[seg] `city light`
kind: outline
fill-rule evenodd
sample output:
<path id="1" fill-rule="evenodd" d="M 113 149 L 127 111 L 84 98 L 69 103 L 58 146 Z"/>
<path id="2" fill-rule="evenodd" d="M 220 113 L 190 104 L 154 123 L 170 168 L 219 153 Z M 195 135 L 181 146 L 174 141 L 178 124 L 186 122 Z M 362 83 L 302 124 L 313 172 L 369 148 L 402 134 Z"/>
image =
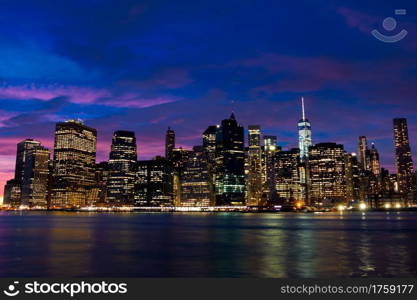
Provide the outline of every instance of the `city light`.
<path id="1" fill-rule="evenodd" d="M 395 209 L 396 207 L 398 209 L 402 207 L 400 203 L 396 203 L 395 205 Z"/>
<path id="2" fill-rule="evenodd" d="M 360 203 L 359 205 L 359 209 L 362 210 L 366 210 L 367 209 L 367 205 L 364 203 Z"/>
<path id="3" fill-rule="evenodd" d="M 389 203 L 387 203 L 384 205 L 385 209 L 390 209 L 391 208 L 391 204 Z"/>
<path id="4" fill-rule="evenodd" d="M 346 206 L 342 205 L 340 205 L 337 207 L 339 211 L 342 211 L 346 210 Z"/>

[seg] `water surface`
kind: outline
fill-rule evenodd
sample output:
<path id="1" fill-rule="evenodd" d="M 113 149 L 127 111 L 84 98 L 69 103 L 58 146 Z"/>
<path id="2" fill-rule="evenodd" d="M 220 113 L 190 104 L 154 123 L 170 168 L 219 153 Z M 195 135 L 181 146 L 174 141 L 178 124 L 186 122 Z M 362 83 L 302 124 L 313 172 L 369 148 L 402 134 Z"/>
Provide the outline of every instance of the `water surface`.
<path id="1" fill-rule="evenodd" d="M 83 213 L 45 212 L 0 212 L 0 277 L 33 276 L 58 276 L 171 277 L 291 277 L 295 278 L 318 277 L 417 277 L 417 212 L 348 213 L 302 214 L 295 213 L 259 214 L 225 213 Z"/>

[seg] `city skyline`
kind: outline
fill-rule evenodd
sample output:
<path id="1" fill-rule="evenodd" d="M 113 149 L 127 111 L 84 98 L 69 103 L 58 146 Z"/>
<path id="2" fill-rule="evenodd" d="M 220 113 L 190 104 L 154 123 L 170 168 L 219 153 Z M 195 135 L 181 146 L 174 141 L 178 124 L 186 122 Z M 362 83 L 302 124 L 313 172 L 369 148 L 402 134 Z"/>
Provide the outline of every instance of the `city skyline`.
<path id="1" fill-rule="evenodd" d="M 40 142 L 29 138 L 17 144 L 14 178 L 8 180 L 4 188 L 5 203 L 14 207 L 22 206 L 52 208 L 104 206 L 150 206 L 157 207 L 208 206 L 272 208 L 279 204 L 284 207 L 314 207 L 319 210 L 321 206 L 341 208 L 365 205 L 374 208 L 389 208 L 393 205 L 414 205 L 416 198 L 415 182 L 416 178 L 409 141 L 407 118 L 393 118 L 393 127 L 397 173 L 393 174 L 381 167 L 378 149 L 373 141 L 370 148 L 366 136 L 359 136 L 358 152 L 347 152 L 343 145 L 332 142 L 320 142 L 313 145 L 311 126 L 305 114 L 304 99 L 301 97 L 302 117 L 298 124 L 300 142 L 298 148 L 284 149 L 277 144 L 276 137 L 262 134 L 261 125 L 247 125 L 248 133 L 245 137 L 244 128 L 237 120 L 234 111 L 218 125 L 209 125 L 201 135 L 200 143 L 191 149 L 176 148 L 175 131 L 168 126 L 165 141 L 165 156 L 156 156 L 149 160 L 138 160 L 136 132 L 121 130 L 114 131 L 108 160 L 97 162 L 97 130 L 76 119 L 55 123 L 53 159 L 49 159 L 51 151 Z"/>
<path id="2" fill-rule="evenodd" d="M 172 153 L 173 149 L 182 149 L 190 151 L 195 147 L 204 144 L 204 136 L 205 132 L 201 132 L 200 141 L 191 147 L 179 145 L 175 146 L 178 135 L 170 125 L 168 128 L 165 134 L 165 139 L 161 137 L 161 143 L 163 143 L 163 153 L 155 153 L 155 154 L 143 157 L 140 156 L 141 143 L 135 139 L 136 132 L 119 129 L 114 130 L 107 154 L 103 153 L 101 159 L 95 148 L 95 161 L 97 164 L 108 161 L 112 162 L 112 153 L 115 139 L 118 134 L 129 134 L 133 139 L 135 154 L 137 160 L 145 161 L 159 157 L 166 157 L 167 154 Z M 265 134 L 264 130 L 260 135 L 260 130 L 262 126 L 254 125 L 249 125 L 242 123 L 238 123 L 243 125 L 244 137 L 244 146 L 249 148 L 250 150 L 249 143 L 251 128 L 255 126 L 254 130 L 258 130 L 258 133 L 260 140 L 258 141 L 260 146 L 267 146 L 264 142 L 270 137 L 276 138 L 276 136 Z M 282 150 L 290 151 L 300 147 L 300 123 L 304 120 L 309 121 L 306 117 L 304 98 L 303 96 L 301 99 L 301 118 L 298 122 L 295 130 L 299 136 L 295 136 L 296 141 L 294 146 L 289 146 L 292 144 L 289 144 L 285 147 L 277 141 L 275 141 L 277 146 L 281 146 Z M 350 152 L 347 148 L 343 149 L 348 153 L 356 154 L 359 165 L 362 165 L 361 151 L 360 149 L 361 139 L 365 138 L 365 145 L 368 146 L 368 142 L 371 142 L 371 147 L 367 147 L 366 150 L 371 152 L 367 155 L 371 158 L 372 149 L 375 149 L 375 142 L 364 136 L 359 136 L 359 144 L 355 144 L 357 148 Z M 19 145 L 28 140 L 30 144 L 35 144 L 46 149 L 51 156 L 51 158 L 55 156 L 54 147 L 50 148 L 46 146 L 43 142 L 32 137 L 28 137 L 17 144 L 18 149 L 12 164 L 15 164 L 17 155 L 19 155 Z M 378 158 L 378 164 L 379 168 L 385 168 L 392 173 L 397 173 L 397 167 L 395 164 L 390 168 L 386 168 L 380 158 L 380 152 L 377 152 Z M 393 147 L 392 152 L 393 160 L 396 160 L 395 137 L 393 133 Z M 345 144 L 332 141 L 318 141 L 312 145 L 327 143 L 334 143 L 343 145 L 345 148 Z M 17 178 L 19 171 L 17 166 L 12 169 L 16 179 Z M 85 125 L 81 119 L 74 119 L 74 122 L 78 122 Z M 0 196 L 3 201 L 4 194 L 4 188 Z M 368 161 L 369 166 L 365 169 L 371 169 L 371 161 Z M 405 118 L 394 118 L 394 120 L 402 120 Z M 67 122 L 64 121 L 56 124 L 64 124 Z M 97 137 L 96 145 L 100 144 Z M 315 131 L 310 128 L 310 134 Z M 173 140 L 167 138 L 173 135 Z M 11 177 L 4 179 L 5 182 L 11 178 Z M 412 141 L 412 136 L 407 139 Z M 234 118 L 234 112 L 232 112 L 232 118 Z M 222 122 L 218 122 L 217 127 Z M 99 132 L 95 133 L 98 137 Z M 92 128 L 93 131 L 97 130 Z M 175 143 L 171 146 L 172 142 Z"/>
<path id="3" fill-rule="evenodd" d="M 169 125 L 176 131 L 176 145 L 189 149 L 198 144 L 207 124 L 216 124 L 233 110 L 244 125 L 261 124 L 263 134 L 277 136 L 278 143 L 285 148 L 297 147 L 297 127 L 293 120 L 300 120 L 299 98 L 305 96 L 308 120 L 312 123 L 314 143 L 333 141 L 344 146 L 348 152 L 357 152 L 357 137 L 363 135 L 377 146 L 382 166 L 395 172 L 394 150 L 391 118 L 407 117 L 412 155 L 417 158 L 417 109 L 415 104 L 417 79 L 415 53 L 417 48 L 414 37 L 417 32 L 417 27 L 412 13 L 397 18 L 399 28 L 406 28 L 410 35 L 396 44 L 381 43 L 370 35 L 372 28 L 381 29 L 383 18 L 393 15 L 396 6 L 392 3 L 371 4 L 348 1 L 301 3 L 274 1 L 264 4 L 251 2 L 215 1 L 201 5 L 194 4 L 180 5 L 163 1 L 127 1 L 114 5 L 115 1 L 103 1 L 100 6 L 74 0 L 63 6 L 56 6 L 53 1 L 28 1 L 25 11 L 14 0 L 3 4 L 1 21 L 0 112 L 0 185 L 13 176 L 16 144 L 28 137 L 40 140 L 45 147 L 52 149 L 55 122 L 78 118 L 99 131 L 97 149 L 98 162 L 107 159 L 114 130 L 135 131 L 138 144 L 139 159 L 145 159 L 165 153 L 164 132 Z M 417 11 L 416 2 L 402 1 L 403 8 L 410 12 Z M 334 39 L 339 36 L 344 37 L 335 44 Z"/>

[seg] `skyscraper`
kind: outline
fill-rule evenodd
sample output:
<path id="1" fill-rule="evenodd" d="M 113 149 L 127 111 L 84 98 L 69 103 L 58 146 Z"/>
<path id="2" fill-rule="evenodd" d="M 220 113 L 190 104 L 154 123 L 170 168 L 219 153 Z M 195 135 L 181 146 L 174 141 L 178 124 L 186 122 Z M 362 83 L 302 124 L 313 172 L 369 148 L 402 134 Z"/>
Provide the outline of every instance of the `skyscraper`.
<path id="1" fill-rule="evenodd" d="M 394 132 L 395 152 L 395 156 L 397 171 L 397 175 L 399 187 L 399 191 L 401 194 L 405 194 L 409 192 L 411 188 L 412 177 L 413 171 L 413 164 L 409 140 L 407 121 L 405 118 L 395 118 L 393 121 Z"/>
<path id="2" fill-rule="evenodd" d="M 137 161 L 137 179 L 135 187 L 135 206 L 174 206 L 173 182 L 174 172 L 172 165 L 173 164 L 164 158 L 158 157 L 156 159 L 144 161 Z"/>
<path id="3" fill-rule="evenodd" d="M 32 139 L 25 139 L 17 144 L 16 162 L 15 167 L 15 179 L 19 181 L 23 181 L 23 176 L 25 167 L 25 163 L 26 153 L 31 149 L 41 144 L 40 142 Z"/>
<path id="4" fill-rule="evenodd" d="M 276 191 L 276 178 L 275 159 L 275 155 L 280 149 L 277 143 L 277 136 L 263 136 L 264 142 L 264 188 L 266 196 L 266 201 L 269 202 L 276 200 L 277 196 Z"/>
<path id="5" fill-rule="evenodd" d="M 69 120 L 64 122 L 56 123 L 54 150 L 53 183 L 51 202 L 52 206 L 56 206 L 60 207 L 67 206 L 82 206 L 86 204 L 86 198 L 87 188 L 95 184 L 95 169 L 97 130 L 86 126 L 79 120 Z"/>
<path id="6" fill-rule="evenodd" d="M 204 131 L 203 136 L 203 149 L 206 154 L 209 161 L 209 163 L 213 164 L 215 159 L 216 139 L 217 126 L 213 125 L 211 125 Z"/>
<path id="7" fill-rule="evenodd" d="M 248 172 L 246 185 L 247 187 L 247 206 L 257 206 L 261 205 L 263 191 L 262 182 L 262 163 L 261 140 L 260 136 L 261 134 L 259 125 L 249 125 L 248 128 L 249 135 L 248 136 Z"/>
<path id="8" fill-rule="evenodd" d="M 334 143 L 320 143 L 310 148 L 309 167 L 310 165 L 311 196 L 311 200 L 316 203 L 325 200 L 331 201 L 334 203 L 346 201 L 346 186 L 345 153 L 343 145 L 341 145 Z"/>
<path id="9" fill-rule="evenodd" d="M 292 206 L 298 201 L 302 200 L 302 192 L 300 178 L 300 150 L 297 148 L 293 148 L 287 151 L 280 151 L 276 152 L 275 157 L 275 169 L 276 185 L 275 187 L 277 195 L 281 203 L 285 206 Z"/>
<path id="10" fill-rule="evenodd" d="M 364 171 L 370 170 L 370 152 L 368 148 L 368 145 L 366 136 L 360 136 L 359 139 L 358 149 L 359 153 L 359 160 L 361 169 Z"/>
<path id="11" fill-rule="evenodd" d="M 300 156 L 300 160 L 301 162 L 305 162 L 308 158 L 309 152 L 309 147 L 312 146 L 312 136 L 311 125 L 309 121 L 306 117 L 305 114 L 304 99 L 303 97 L 301 98 L 302 104 L 302 118 L 298 123 L 299 142 Z"/>
<path id="12" fill-rule="evenodd" d="M 216 136 L 216 205 L 243 205 L 245 201 L 245 186 L 244 163 L 244 130 L 242 126 L 238 124 L 233 113 L 232 113 L 229 119 L 223 120 L 217 129 Z"/>
<path id="13" fill-rule="evenodd" d="M 175 133 L 169 126 L 166 132 L 165 147 L 165 158 L 169 160 L 173 159 L 172 158 L 172 154 L 173 150 L 175 147 Z"/>
<path id="14" fill-rule="evenodd" d="M 47 207 L 47 205 L 49 170 L 50 150 L 40 145 L 38 145 L 26 151 L 22 185 L 22 203 L 23 205 Z"/>
<path id="15" fill-rule="evenodd" d="M 376 148 L 374 143 L 373 142 L 370 151 L 369 150 L 370 169 L 373 174 L 378 177 L 380 175 L 381 171 L 379 154 L 377 149 Z"/>
<path id="16" fill-rule="evenodd" d="M 193 151 L 190 155 L 184 169 L 181 179 L 181 206 L 210 206 L 215 204 L 215 197 L 213 183 L 209 171 L 209 166 L 206 152 L 204 151 L 202 146 L 194 146 Z"/>
<path id="17" fill-rule="evenodd" d="M 137 158 L 137 150 L 135 133 L 130 131 L 116 131 L 113 135 L 110 155 L 109 160 L 109 174 L 107 186 L 107 197 L 106 201 L 115 205 L 134 205 L 134 196 L 136 171 L 135 170 Z"/>

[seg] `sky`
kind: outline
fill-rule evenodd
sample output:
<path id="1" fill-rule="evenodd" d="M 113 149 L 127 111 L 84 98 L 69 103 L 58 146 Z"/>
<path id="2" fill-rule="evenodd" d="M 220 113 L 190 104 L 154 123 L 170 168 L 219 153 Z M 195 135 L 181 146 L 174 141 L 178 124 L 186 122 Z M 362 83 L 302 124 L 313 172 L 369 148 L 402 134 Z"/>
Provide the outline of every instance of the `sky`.
<path id="1" fill-rule="evenodd" d="M 301 116 L 300 97 L 305 97 L 307 116 L 312 124 L 313 142 L 335 142 L 344 144 L 347 151 L 356 152 L 358 136 L 363 135 L 376 144 L 384 167 L 394 170 L 392 118 L 407 117 L 413 154 L 417 160 L 417 3 L 413 1 L 325 1 L 259 0 L 197 1 L 129 1 L 84 0 L 60 1 L 10 1 L 0 0 L 0 195 L 6 180 L 13 178 L 17 142 L 32 137 L 52 149 L 55 122 L 77 118 L 98 130 L 97 161 L 108 160 L 112 131 L 131 130 L 136 132 L 139 160 L 163 154 L 165 131 L 169 125 L 176 131 L 177 145 L 186 148 L 201 144 L 201 133 L 210 125 L 218 124 L 233 111 L 241 125 L 259 124 L 264 134 L 275 135 L 284 149 L 297 146 L 297 123 Z M 404 39 L 395 43 L 383 43 L 370 34 L 374 28 L 387 35 L 396 34 L 403 29 L 409 32 Z M 398 26 L 390 33 L 383 28 L 382 22 L 386 17 L 394 17 Z M 394 15 L 394 9 L 407 9 L 407 15 Z"/>

